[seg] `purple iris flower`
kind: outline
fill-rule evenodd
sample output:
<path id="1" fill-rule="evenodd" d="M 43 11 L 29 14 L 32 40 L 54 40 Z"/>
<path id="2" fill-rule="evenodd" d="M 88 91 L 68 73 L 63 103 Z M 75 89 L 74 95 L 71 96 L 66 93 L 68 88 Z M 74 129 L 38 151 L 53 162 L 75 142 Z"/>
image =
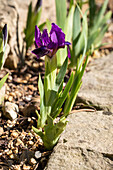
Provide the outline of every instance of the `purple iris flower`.
<path id="1" fill-rule="evenodd" d="M 62 29 L 57 26 L 56 24 L 52 23 L 52 27 L 50 32 L 50 36 L 48 36 L 47 29 L 44 29 L 42 34 L 41 34 L 39 29 L 36 25 L 35 28 L 35 43 L 36 49 L 35 49 L 31 52 L 34 53 L 37 57 L 38 58 L 42 57 L 42 56 L 46 55 L 51 58 L 52 57 L 54 56 L 59 48 L 64 48 L 66 44 L 67 45 L 68 53 L 68 57 L 70 58 L 71 56 L 69 46 L 72 43 L 70 43 L 66 41 L 65 40 L 65 35 L 62 30 Z"/>
<path id="2" fill-rule="evenodd" d="M 5 24 L 2 31 L 3 37 L 3 50 L 4 52 L 5 48 L 7 41 L 7 24 Z"/>
<path id="3" fill-rule="evenodd" d="M 35 7 L 35 12 L 37 13 L 40 8 L 42 5 L 42 0 L 38 0 Z"/>

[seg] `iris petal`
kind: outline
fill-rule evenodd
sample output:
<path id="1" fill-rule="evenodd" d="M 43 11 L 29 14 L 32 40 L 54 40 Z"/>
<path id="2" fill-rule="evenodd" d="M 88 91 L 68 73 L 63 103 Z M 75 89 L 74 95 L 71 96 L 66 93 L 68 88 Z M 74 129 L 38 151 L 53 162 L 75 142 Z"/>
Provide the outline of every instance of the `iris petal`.
<path id="1" fill-rule="evenodd" d="M 67 45 L 68 57 L 69 58 L 71 58 L 70 47 L 68 46 L 72 44 L 71 43 L 67 41 L 66 40 L 65 45 Z"/>
<path id="2" fill-rule="evenodd" d="M 68 57 L 69 58 L 71 58 L 71 54 L 70 50 L 69 45 L 67 45 Z"/>
<path id="3" fill-rule="evenodd" d="M 62 32 L 62 29 L 58 27 L 55 23 L 52 23 L 52 27 L 50 33 L 50 34 L 55 31 L 56 32 Z"/>
<path id="4" fill-rule="evenodd" d="M 67 41 L 66 40 L 65 45 L 71 45 L 71 43 Z"/>
<path id="5" fill-rule="evenodd" d="M 58 47 L 58 41 L 57 36 L 55 31 L 51 33 L 50 36 L 51 41 L 48 46 L 48 48 L 53 49 L 59 48 Z"/>
<path id="6" fill-rule="evenodd" d="M 59 32 L 56 33 L 58 38 L 58 44 L 59 48 L 62 47 L 66 46 L 65 45 L 65 33 L 64 35 L 63 31 Z"/>
<path id="7" fill-rule="evenodd" d="M 61 48 L 65 46 L 65 35 L 62 30 L 62 29 L 57 26 L 56 24 L 52 23 L 52 27 L 50 32 L 50 36 L 53 32 L 55 32 L 57 37 L 58 43 L 58 48 Z"/>
<path id="8" fill-rule="evenodd" d="M 35 29 L 35 38 L 36 46 L 38 47 L 42 46 L 41 40 L 40 37 L 41 39 L 41 34 L 39 29 L 36 24 Z"/>
<path id="9" fill-rule="evenodd" d="M 42 57 L 48 54 L 49 52 L 49 50 L 45 47 L 40 47 L 42 48 L 37 48 L 32 51 L 32 53 L 36 55 L 38 59 L 39 58 Z"/>
<path id="10" fill-rule="evenodd" d="M 7 24 L 5 24 L 2 31 L 3 37 L 3 50 L 4 52 L 5 48 L 7 41 Z"/>
<path id="11" fill-rule="evenodd" d="M 58 44 L 58 41 L 55 30 L 53 33 L 52 31 L 50 38 L 51 36 L 51 41 L 56 44 Z"/>
<path id="12" fill-rule="evenodd" d="M 44 29 L 42 35 L 41 39 L 42 37 L 42 43 L 45 47 L 46 46 L 49 44 L 50 40 L 49 35 L 48 37 L 47 29 Z"/>

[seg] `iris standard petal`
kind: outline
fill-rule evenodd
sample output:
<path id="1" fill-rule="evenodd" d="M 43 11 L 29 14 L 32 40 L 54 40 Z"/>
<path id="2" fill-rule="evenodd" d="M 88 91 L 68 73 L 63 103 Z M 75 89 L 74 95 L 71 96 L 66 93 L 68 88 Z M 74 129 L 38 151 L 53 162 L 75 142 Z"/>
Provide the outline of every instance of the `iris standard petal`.
<path id="1" fill-rule="evenodd" d="M 56 24 L 52 23 L 52 27 L 50 32 L 50 36 L 53 32 L 55 32 L 57 37 L 58 43 L 58 47 L 61 48 L 65 46 L 65 35 L 62 30 L 63 29 L 59 28 Z"/>
<path id="2" fill-rule="evenodd" d="M 39 58 L 42 57 L 46 55 L 50 52 L 46 47 L 40 47 L 42 48 L 37 48 L 32 51 L 32 53 L 36 55 L 38 59 Z"/>
<path id="3" fill-rule="evenodd" d="M 65 35 L 62 30 L 60 32 L 56 32 L 58 40 L 58 45 L 60 49 L 61 46 L 61 48 L 65 46 Z"/>
<path id="4" fill-rule="evenodd" d="M 50 40 L 49 35 L 48 37 L 47 29 L 44 29 L 41 37 L 43 46 L 47 46 L 49 44 Z"/>
<path id="5" fill-rule="evenodd" d="M 57 36 L 55 31 L 51 33 L 50 36 L 51 41 L 48 45 L 48 48 L 51 49 L 57 49 L 58 47 L 58 41 Z"/>
<path id="6" fill-rule="evenodd" d="M 56 32 L 61 32 L 63 30 L 54 23 L 51 24 L 52 26 L 50 33 L 50 34 L 55 31 Z"/>
<path id="7" fill-rule="evenodd" d="M 41 39 L 41 34 L 39 29 L 36 24 L 35 29 L 35 39 L 36 45 L 37 47 L 41 47 L 42 45 L 41 40 L 40 37 Z"/>

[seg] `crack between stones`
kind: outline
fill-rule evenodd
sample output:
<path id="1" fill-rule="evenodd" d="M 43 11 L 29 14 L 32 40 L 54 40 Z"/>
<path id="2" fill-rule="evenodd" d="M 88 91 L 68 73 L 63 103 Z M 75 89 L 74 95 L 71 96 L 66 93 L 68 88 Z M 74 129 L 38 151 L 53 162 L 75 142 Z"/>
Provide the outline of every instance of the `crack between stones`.
<path id="1" fill-rule="evenodd" d="M 92 108 L 96 110 L 97 111 L 103 111 L 104 114 L 109 115 L 113 114 L 111 111 L 111 109 L 107 106 L 100 106 L 99 104 L 95 104 L 90 101 L 78 96 L 77 97 L 75 104 L 76 105 L 78 105 L 83 108 Z"/>

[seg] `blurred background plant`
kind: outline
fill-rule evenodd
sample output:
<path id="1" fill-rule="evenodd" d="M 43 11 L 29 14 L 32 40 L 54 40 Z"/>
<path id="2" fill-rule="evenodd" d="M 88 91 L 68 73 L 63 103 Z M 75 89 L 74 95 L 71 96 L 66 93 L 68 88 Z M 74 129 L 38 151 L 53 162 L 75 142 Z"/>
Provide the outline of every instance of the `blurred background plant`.
<path id="1" fill-rule="evenodd" d="M 109 0 L 105 0 L 101 8 L 99 10 L 96 6 L 96 4 L 95 0 L 90 0 L 88 1 L 89 5 L 89 15 L 88 17 L 89 21 L 88 38 L 88 43 L 87 50 L 91 50 L 92 53 L 95 49 L 99 49 L 101 46 L 105 45 L 101 43 L 104 36 L 108 29 L 109 25 L 109 23 L 112 13 L 111 11 L 106 12 L 107 7 Z"/>
<path id="2" fill-rule="evenodd" d="M 26 52 L 27 51 L 29 47 L 33 44 L 34 36 L 35 31 L 34 31 L 33 27 L 34 29 L 35 25 L 38 25 L 40 20 L 42 9 L 42 0 L 38 0 L 36 5 L 34 9 L 33 9 L 32 5 L 32 1 L 30 4 L 28 8 L 28 13 L 27 18 L 26 27 L 24 31 L 25 35 L 26 48 Z"/>
<path id="3" fill-rule="evenodd" d="M 55 0 L 56 4 L 56 23 L 62 28 L 66 35 L 66 40 L 71 41 L 72 39 L 72 45 L 71 56 L 70 60 L 71 62 L 69 67 L 74 67 L 77 65 L 77 61 L 80 56 L 81 56 L 83 52 L 84 42 L 84 32 L 86 31 L 85 26 L 85 25 L 82 20 L 80 9 L 82 10 L 87 3 L 87 5 L 88 7 L 84 14 L 85 15 L 85 22 L 89 23 L 88 24 L 88 31 L 87 36 L 88 40 L 86 53 L 91 54 L 97 49 L 98 49 L 105 44 L 103 44 L 101 43 L 105 33 L 107 32 L 109 25 L 109 21 L 112 14 L 112 11 L 106 12 L 106 9 L 108 4 L 108 0 L 105 0 L 104 3 L 101 8 L 97 8 L 95 0 L 91 0 L 87 1 L 83 0 L 77 0 L 75 3 L 74 0 L 70 0 L 69 9 L 68 15 L 67 13 L 66 0 L 61 1 L 57 0 Z M 65 59 L 66 55 L 66 50 L 63 51 L 62 49 L 57 52 L 58 66 L 61 66 Z M 79 5 L 79 9 L 77 5 L 77 3 Z"/>
<path id="4" fill-rule="evenodd" d="M 4 56 L 7 44 L 8 36 L 7 27 L 6 23 L 3 28 L 2 32 L 0 32 L 0 70 L 1 70 L 4 64 Z M 2 104 L 4 100 L 4 95 L 5 95 L 2 91 L 1 93 L 1 89 L 2 89 L 5 82 L 8 76 L 8 74 L 6 74 L 0 81 L 0 104 Z"/>
<path id="5" fill-rule="evenodd" d="M 55 0 L 56 8 L 56 24 L 60 27 L 61 27 L 66 36 L 65 40 L 70 42 L 72 38 L 72 34 L 73 22 L 74 9 L 75 7 L 76 6 L 72 5 L 71 6 L 68 13 L 67 12 L 66 0 L 58 1 L 60 0 Z M 67 55 L 67 51 L 66 49 L 64 50 L 65 49 L 60 49 L 57 53 L 57 64 L 59 68 L 63 63 L 65 60 Z"/>
<path id="6" fill-rule="evenodd" d="M 85 12 L 86 17 L 85 22 L 89 23 L 88 24 L 88 35 L 87 33 L 88 39 L 87 48 L 86 53 L 91 55 L 94 51 L 94 50 L 99 49 L 102 45 L 103 47 L 102 40 L 103 38 L 105 33 L 107 32 L 109 25 L 109 21 L 112 14 L 112 12 L 110 11 L 106 13 L 107 3 L 108 5 L 108 0 L 105 0 L 104 3 L 101 8 L 97 9 L 95 0 L 84 1 L 80 0 L 78 1 L 77 1 L 80 5 L 81 11 L 83 7 L 85 3 L 86 4 L 89 6 L 87 10 Z M 83 38 L 83 32 L 85 32 L 85 26 L 82 20 L 80 10 L 79 10 L 77 5 L 75 3 L 75 7 L 73 21 L 73 25 L 72 44 L 72 50 L 71 52 L 72 54 L 70 67 L 73 67 L 77 65 L 77 61 L 83 52 L 84 41 Z M 74 1 L 72 0 L 70 3 L 70 9 L 74 2 Z"/>
<path id="7" fill-rule="evenodd" d="M 37 2 L 34 8 L 33 9 L 33 5 L 32 0 L 28 7 L 28 12 L 27 17 L 26 26 L 24 30 L 25 36 L 24 40 L 26 44 L 26 48 L 25 52 L 26 50 L 25 54 L 27 54 L 29 47 L 31 47 L 33 45 L 34 39 L 34 32 L 35 32 L 33 28 L 36 26 L 34 25 L 38 25 L 41 30 L 42 30 L 45 24 L 45 22 L 43 22 L 43 23 L 39 25 L 39 23 L 42 11 L 42 0 L 37 0 Z M 24 65 L 25 60 L 25 56 L 23 52 L 22 51 L 22 55 L 21 53 L 19 60 L 20 58 L 20 65 Z"/>

